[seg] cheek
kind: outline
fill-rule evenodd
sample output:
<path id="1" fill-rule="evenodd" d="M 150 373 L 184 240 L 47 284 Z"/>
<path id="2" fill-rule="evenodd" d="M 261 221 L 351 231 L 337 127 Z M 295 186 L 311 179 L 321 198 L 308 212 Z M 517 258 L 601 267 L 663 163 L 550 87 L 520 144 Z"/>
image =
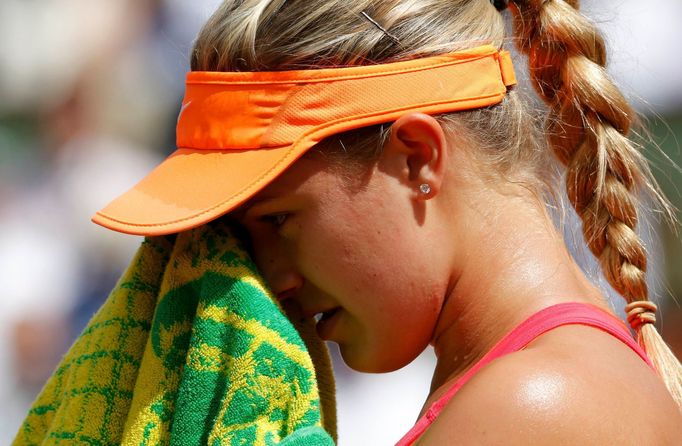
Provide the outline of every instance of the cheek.
<path id="1" fill-rule="evenodd" d="M 437 301 L 437 295 L 427 296 L 421 292 L 412 294 L 406 289 L 399 297 L 393 296 L 369 296 L 372 301 L 364 302 L 362 308 L 354 309 L 354 313 L 349 313 L 345 336 L 339 343 L 344 360 L 353 369 L 364 372 L 379 373 L 395 371 L 408 364 L 418 356 L 430 342 L 438 319 L 438 306 L 432 304 Z"/>
<path id="2" fill-rule="evenodd" d="M 347 311 L 346 329 L 340 342 L 345 361 L 356 370 L 378 372 L 394 370 L 407 364 L 423 350 L 431 339 L 445 291 L 445 286 L 434 273 L 436 269 L 430 267 L 429 255 L 420 248 L 418 228 L 409 221 L 402 221 L 398 209 L 387 209 L 382 203 L 371 207 L 351 206 L 334 212 L 330 210 L 316 219 L 317 226 L 306 231 L 310 236 L 305 262 L 308 276 L 321 291 L 333 297 Z"/>
<path id="3" fill-rule="evenodd" d="M 406 227 L 397 223 L 384 213 L 355 206 L 346 206 L 339 209 L 329 209 L 315 218 L 315 225 L 303 231 L 307 240 L 305 249 L 301 253 L 311 276 L 318 277 L 329 285 L 335 284 L 353 292 L 364 294 L 371 289 L 401 289 L 397 279 L 411 272 L 409 266 L 413 245 Z"/>

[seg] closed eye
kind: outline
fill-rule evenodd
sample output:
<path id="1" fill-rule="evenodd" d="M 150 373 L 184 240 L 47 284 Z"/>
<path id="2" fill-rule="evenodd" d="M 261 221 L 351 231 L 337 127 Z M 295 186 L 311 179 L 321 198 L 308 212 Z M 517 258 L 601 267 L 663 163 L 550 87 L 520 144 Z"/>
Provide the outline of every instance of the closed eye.
<path id="1" fill-rule="evenodd" d="M 264 215 L 259 218 L 259 220 L 272 225 L 277 228 L 283 225 L 288 218 L 289 214 L 285 213 L 280 213 L 278 214 L 274 214 Z"/>

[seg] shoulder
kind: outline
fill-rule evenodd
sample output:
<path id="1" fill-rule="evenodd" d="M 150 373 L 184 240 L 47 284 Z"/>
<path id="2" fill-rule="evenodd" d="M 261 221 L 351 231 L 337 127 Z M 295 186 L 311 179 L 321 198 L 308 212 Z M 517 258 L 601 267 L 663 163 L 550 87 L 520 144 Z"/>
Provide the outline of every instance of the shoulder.
<path id="1" fill-rule="evenodd" d="M 507 355 L 492 362 L 472 378 L 447 405 L 420 440 L 419 445 L 468 444 L 524 444 L 678 444 L 682 438 L 682 416 L 657 376 L 625 345 L 605 334 L 585 327 L 564 327 L 531 348 Z"/>

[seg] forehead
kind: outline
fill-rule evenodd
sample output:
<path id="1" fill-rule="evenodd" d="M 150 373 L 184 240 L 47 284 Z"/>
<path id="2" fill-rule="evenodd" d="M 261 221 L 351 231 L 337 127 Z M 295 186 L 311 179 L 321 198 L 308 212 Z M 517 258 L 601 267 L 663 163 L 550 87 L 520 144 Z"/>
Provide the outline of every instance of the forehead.
<path id="1" fill-rule="evenodd" d="M 278 177 L 239 207 L 233 211 L 233 215 L 239 218 L 251 207 L 258 203 L 279 198 L 283 199 L 289 196 L 296 195 L 317 196 L 336 189 L 341 179 L 339 174 L 331 167 L 330 163 L 319 156 L 300 158 Z"/>
<path id="2" fill-rule="evenodd" d="M 278 196 L 318 187 L 335 181 L 336 176 L 330 167 L 329 163 L 319 157 L 303 157 L 299 159 L 280 175 L 252 198 L 252 200 L 257 200 L 266 197 Z"/>

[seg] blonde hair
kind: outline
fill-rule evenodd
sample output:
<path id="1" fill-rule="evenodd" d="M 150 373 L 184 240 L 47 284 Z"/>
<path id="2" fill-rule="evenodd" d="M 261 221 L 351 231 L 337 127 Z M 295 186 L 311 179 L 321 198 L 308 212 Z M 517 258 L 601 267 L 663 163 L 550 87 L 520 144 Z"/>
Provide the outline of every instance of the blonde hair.
<path id="1" fill-rule="evenodd" d="M 635 232 L 640 193 L 650 194 L 670 216 L 671 208 L 658 189 L 645 159 L 627 137 L 636 115 L 604 69 L 606 58 L 605 42 L 593 24 L 578 12 L 578 0 L 512 0 L 509 5 L 513 15 L 514 41 L 528 57 L 530 76 L 537 92 L 548 106 L 544 136 L 516 91 L 512 91 L 499 106 L 438 116 L 446 131 L 463 130 L 500 173 L 522 172 L 545 183 L 551 152 L 564 167 L 568 197 L 583 222 L 583 234 L 590 249 L 597 259 L 608 282 L 629 302 L 649 300 L 645 275 L 647 258 L 643 243 Z M 486 0 L 226 0 L 200 31 L 191 56 L 191 70 L 224 71 L 272 71 L 385 63 L 470 48 L 488 42 L 500 47 L 506 38 L 503 16 Z M 682 367 L 651 323 L 637 327 L 638 341 L 644 347 L 676 402 L 682 409 Z M 384 135 L 374 127 L 344 134 L 359 143 L 344 147 L 344 157 L 369 159 L 376 156 Z"/>

